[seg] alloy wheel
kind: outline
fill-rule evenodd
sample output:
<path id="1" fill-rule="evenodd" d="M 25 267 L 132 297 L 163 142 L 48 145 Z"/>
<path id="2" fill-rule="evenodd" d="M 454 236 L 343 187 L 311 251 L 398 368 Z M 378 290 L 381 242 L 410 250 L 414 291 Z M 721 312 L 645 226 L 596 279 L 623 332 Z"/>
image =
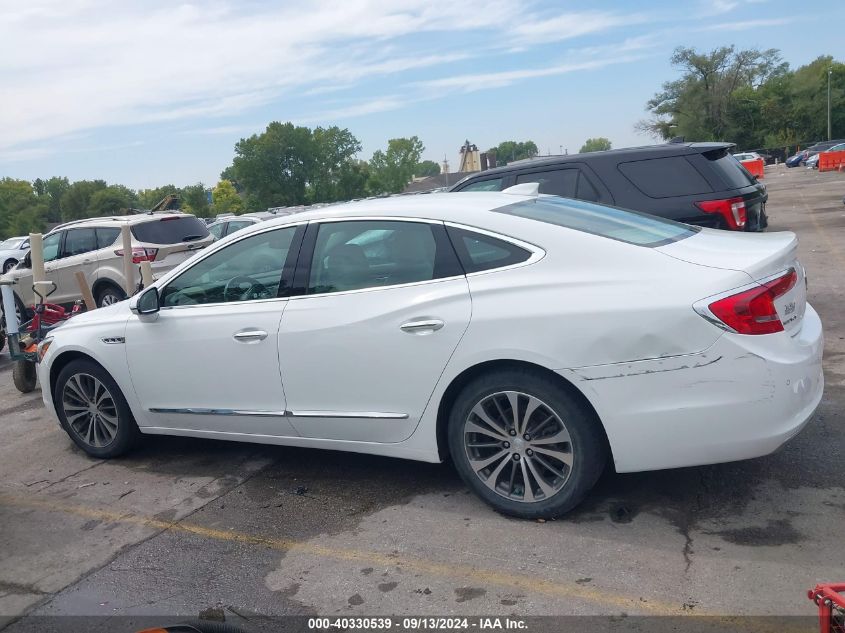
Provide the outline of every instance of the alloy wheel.
<path id="1" fill-rule="evenodd" d="M 570 434 L 561 418 L 551 407 L 532 395 L 516 391 L 502 391 L 486 396 L 473 407 L 465 422 L 463 431 L 464 445 L 471 469 L 486 486 L 499 495 L 513 501 L 530 503 L 548 500 L 563 488 L 571 475 L 574 457 Z"/>
<path id="2" fill-rule="evenodd" d="M 121 300 L 118 296 L 111 292 L 107 292 L 101 297 L 100 304 L 101 307 L 112 305 L 120 302 Z"/>
<path id="3" fill-rule="evenodd" d="M 98 448 L 109 445 L 115 438 L 119 424 L 118 411 L 112 395 L 107 388 L 100 380 L 89 374 L 78 373 L 71 376 L 66 382 L 62 391 L 62 405 L 68 425 L 81 440 L 90 446 Z"/>

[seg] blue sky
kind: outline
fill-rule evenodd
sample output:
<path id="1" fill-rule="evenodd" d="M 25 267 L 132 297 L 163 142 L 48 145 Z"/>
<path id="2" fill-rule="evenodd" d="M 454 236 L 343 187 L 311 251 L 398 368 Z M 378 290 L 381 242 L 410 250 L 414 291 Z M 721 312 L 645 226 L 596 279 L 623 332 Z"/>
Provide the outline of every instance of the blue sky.
<path id="1" fill-rule="evenodd" d="M 644 104 L 665 80 L 678 76 L 667 60 L 678 44 L 706 50 L 722 45 L 781 49 L 784 59 L 796 67 L 826 53 L 845 59 L 845 1 L 828 0 L 800 3 L 777 0 L 693 0 L 622 2 L 546 2 L 538 0 L 306 0 L 283 2 L 221 0 L 203 2 L 79 0 L 0 0 L 0 175 L 30 179 L 60 175 L 71 179 L 98 178 L 140 189 L 165 184 L 215 183 L 221 170 L 231 163 L 235 142 L 263 129 L 270 120 L 290 121 L 310 127 L 336 125 L 349 128 L 362 142 L 364 159 L 395 137 L 418 135 L 426 146 L 424 158 L 457 164 L 458 149 L 466 138 L 484 150 L 504 140 L 535 140 L 542 153 L 576 152 L 586 138 L 605 135 L 618 147 L 652 142 L 634 132 L 634 123 L 645 116 Z"/>

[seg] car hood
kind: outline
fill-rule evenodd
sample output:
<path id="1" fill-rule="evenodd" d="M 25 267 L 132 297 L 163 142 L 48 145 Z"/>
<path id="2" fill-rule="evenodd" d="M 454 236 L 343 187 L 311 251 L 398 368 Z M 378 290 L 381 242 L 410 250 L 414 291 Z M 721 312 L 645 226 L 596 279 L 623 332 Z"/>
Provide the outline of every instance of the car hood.
<path id="1" fill-rule="evenodd" d="M 129 301 L 125 300 L 118 303 L 75 315 L 61 325 L 59 329 L 67 331 L 79 328 L 94 327 L 98 327 L 117 324 L 126 321 L 131 313 L 129 306 Z"/>

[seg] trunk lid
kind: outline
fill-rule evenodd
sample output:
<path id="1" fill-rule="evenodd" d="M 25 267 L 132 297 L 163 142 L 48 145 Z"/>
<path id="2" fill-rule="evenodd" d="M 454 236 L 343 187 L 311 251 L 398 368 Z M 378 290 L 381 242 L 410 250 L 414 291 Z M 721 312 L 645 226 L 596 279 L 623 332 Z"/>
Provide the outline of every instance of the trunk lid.
<path id="1" fill-rule="evenodd" d="M 794 335 L 800 328 L 806 307 L 806 281 L 804 268 L 797 259 L 798 238 L 793 232 L 759 233 L 742 233 L 708 229 L 702 229 L 699 234 L 655 249 L 664 254 L 683 261 L 712 268 L 745 272 L 753 282 L 764 282 L 793 268 L 797 276 L 797 281 L 789 291 L 775 299 L 774 303 L 785 330 Z M 726 293 L 733 288 L 725 288 Z"/>

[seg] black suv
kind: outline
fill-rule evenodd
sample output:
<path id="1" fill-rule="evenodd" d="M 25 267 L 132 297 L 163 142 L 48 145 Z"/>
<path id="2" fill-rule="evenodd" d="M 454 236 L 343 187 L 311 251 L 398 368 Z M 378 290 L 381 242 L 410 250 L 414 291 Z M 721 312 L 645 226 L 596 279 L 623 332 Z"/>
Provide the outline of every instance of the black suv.
<path id="1" fill-rule="evenodd" d="M 734 144 L 710 142 L 706 143 L 677 143 L 553 157 L 523 161 L 473 174 L 456 183 L 450 190 L 455 192 L 498 191 L 520 183 L 535 182 L 540 183 L 540 192 L 601 203 L 643 212 L 695 225 L 731 230 L 762 231 L 767 225 L 765 206 L 767 199 L 766 188 L 731 155 Z"/>

